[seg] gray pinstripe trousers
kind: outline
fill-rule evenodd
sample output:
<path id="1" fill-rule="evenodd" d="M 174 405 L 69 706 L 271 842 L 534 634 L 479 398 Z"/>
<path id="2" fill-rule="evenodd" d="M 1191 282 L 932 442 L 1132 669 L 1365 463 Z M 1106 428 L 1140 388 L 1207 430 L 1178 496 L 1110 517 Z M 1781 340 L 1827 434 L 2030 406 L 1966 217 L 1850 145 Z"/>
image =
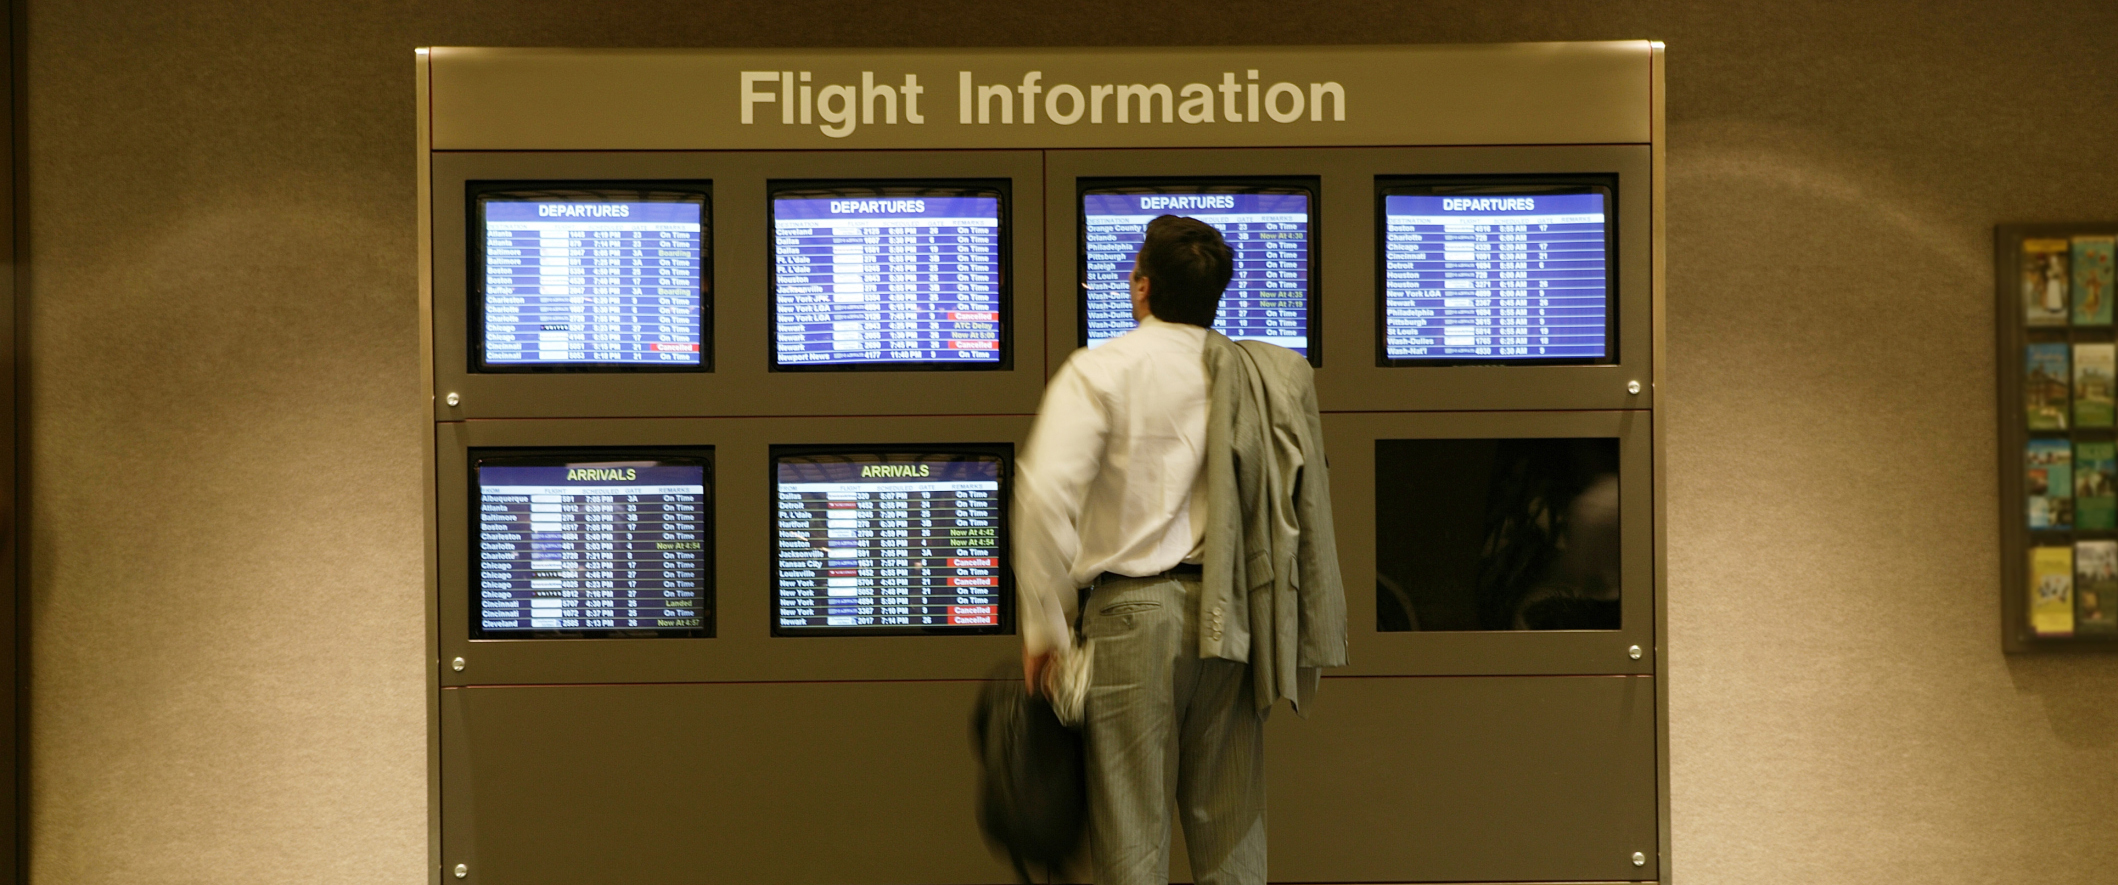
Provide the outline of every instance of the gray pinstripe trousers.
<path id="1" fill-rule="evenodd" d="M 1084 712 L 1089 781 L 1091 848 L 1098 885 L 1163 885 L 1168 882 L 1170 748 L 1174 745 L 1175 800 L 1182 821 L 1194 878 L 1199 885 L 1262 885 L 1266 878 L 1264 714 L 1255 709 L 1249 664 L 1198 657 L 1197 577 L 1164 577 L 1109 580 L 1093 589 L 1081 614 L 1083 636 L 1095 640 L 1093 674 Z"/>

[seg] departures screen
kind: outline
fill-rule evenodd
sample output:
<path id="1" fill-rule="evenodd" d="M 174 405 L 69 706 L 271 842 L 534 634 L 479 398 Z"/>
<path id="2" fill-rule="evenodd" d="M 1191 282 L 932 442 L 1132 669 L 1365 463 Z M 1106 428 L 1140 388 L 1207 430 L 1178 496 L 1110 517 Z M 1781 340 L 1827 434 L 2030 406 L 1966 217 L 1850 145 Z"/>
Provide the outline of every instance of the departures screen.
<path id="1" fill-rule="evenodd" d="M 1610 299 L 1606 188 L 1577 192 L 1493 193 L 1486 189 L 1474 194 L 1385 193 L 1383 211 L 1383 359 L 1385 363 L 1455 362 L 1597 362 L 1610 357 Z"/>
<path id="2" fill-rule="evenodd" d="M 710 466 L 705 456 L 641 459 L 496 456 L 475 458 L 474 638 L 712 636 L 711 521 Z"/>
<path id="3" fill-rule="evenodd" d="M 1308 191 L 1284 188 L 1222 192 L 1208 188 L 1141 193 L 1129 188 L 1087 189 L 1082 198 L 1084 344 L 1092 348 L 1135 328 L 1130 301 L 1130 275 L 1148 223 L 1162 214 L 1194 217 L 1219 229 L 1234 255 L 1233 276 L 1220 301 L 1214 328 L 1231 338 L 1267 341 L 1307 355 L 1311 347 L 1311 196 Z"/>
<path id="4" fill-rule="evenodd" d="M 778 450 L 774 454 L 776 517 L 774 632 L 781 635 L 853 633 L 997 633 L 1011 625 L 1005 532 L 1007 457 L 1003 446 L 984 451 L 934 452 L 867 452 Z"/>
<path id="5" fill-rule="evenodd" d="M 708 219 L 703 192 L 632 198 L 593 198 L 556 192 L 551 196 L 488 193 L 477 201 L 483 240 L 474 245 L 472 259 L 480 273 L 479 370 L 578 368 L 696 370 L 704 367 Z"/>
<path id="6" fill-rule="evenodd" d="M 841 188 L 778 191 L 773 197 L 775 369 L 919 368 L 991 369 L 1005 366 L 1004 200 L 998 188 Z"/>

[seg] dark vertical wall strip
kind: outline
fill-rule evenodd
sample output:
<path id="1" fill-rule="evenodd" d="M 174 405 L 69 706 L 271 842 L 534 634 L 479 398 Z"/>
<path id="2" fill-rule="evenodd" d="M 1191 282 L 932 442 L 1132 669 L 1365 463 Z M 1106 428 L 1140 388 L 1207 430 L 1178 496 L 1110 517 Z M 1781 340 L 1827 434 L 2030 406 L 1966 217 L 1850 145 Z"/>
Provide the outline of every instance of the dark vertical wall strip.
<path id="1" fill-rule="evenodd" d="M 24 461 L 33 557 L 21 574 L 34 691 L 28 697 L 31 882 L 400 882 L 427 880 L 419 439 L 427 409 L 418 380 L 411 49 L 416 46 L 885 46 L 1425 43 L 1647 38 L 1669 41 L 1669 180 L 1668 599 L 1673 863 L 1680 883 L 1975 881 L 2102 882 L 2117 865 L 2118 656 L 2003 658 L 1999 651 L 1994 496 L 1991 225 L 2110 217 L 2118 180 L 2108 143 L 2118 98 L 2118 6 L 2103 0 L 2010 4 L 1571 2 L 1564 0 L 1285 3 L 991 2 L 434 0 L 339 4 L 71 0 L 18 7 L 18 179 L 37 196 L 18 228 Z"/>
<path id="2" fill-rule="evenodd" d="M 26 290 L 26 265 L 18 260 L 24 252 L 20 245 L 21 219 L 26 210 L 25 192 L 21 187 L 21 68 L 23 38 L 22 19 L 27 0 L 10 0 L 5 18 L 7 55 L 5 88 L 0 90 L 6 101 L 6 132 L 0 143 L 6 152 L 4 167 L 4 229 L 0 231 L 8 272 L 0 277 L 0 322 L 6 323 L 0 342 L 7 352 L 0 357 L 0 413 L 8 427 L 0 457 L 0 515 L 6 518 L 5 530 L 0 530 L 0 582 L 4 582 L 5 605 L 0 605 L 0 639 L 7 647 L 0 650 L 0 690 L 6 693 L 0 700 L 0 761 L 0 794 L 6 801 L 0 804 L 0 883 L 11 885 L 27 880 L 25 825 L 28 801 L 26 773 L 27 642 L 29 631 L 21 591 L 27 559 L 21 544 L 27 533 L 23 503 L 24 410 L 21 404 L 25 326 L 20 322 L 22 295 Z"/>

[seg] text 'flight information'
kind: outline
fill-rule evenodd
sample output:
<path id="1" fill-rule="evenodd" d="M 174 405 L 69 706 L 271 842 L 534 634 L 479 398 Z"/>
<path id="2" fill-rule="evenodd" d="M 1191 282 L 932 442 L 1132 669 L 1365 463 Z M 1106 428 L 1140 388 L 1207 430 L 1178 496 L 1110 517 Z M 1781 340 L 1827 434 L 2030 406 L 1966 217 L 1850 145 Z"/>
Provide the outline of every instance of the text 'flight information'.
<path id="1" fill-rule="evenodd" d="M 703 290 L 703 202 L 531 201 L 484 201 L 484 361 L 488 366 L 587 365 L 674 367 L 701 365 Z"/>
<path id="2" fill-rule="evenodd" d="M 1084 194 L 1085 278 L 1087 345 L 1091 348 L 1134 329 L 1130 297 L 1130 275 L 1148 223 L 1160 215 L 1190 216 L 1220 229 L 1231 250 L 1234 263 L 1232 280 L 1221 298 L 1214 328 L 1230 338 L 1261 340 L 1307 354 L 1309 342 L 1309 197 L 1305 194 L 1243 194 L 1211 193 Z"/>
<path id="3" fill-rule="evenodd" d="M 1410 360 L 1597 360 L 1607 356 L 1608 297 L 1605 196 L 1586 194 L 1456 197 L 1421 195 L 1385 196 L 1385 358 Z"/>
<path id="4" fill-rule="evenodd" d="M 814 628 L 863 628 L 990 632 L 1000 625 L 1002 556 L 999 535 L 1004 508 L 999 456 L 969 456 L 948 460 L 850 460 L 801 455 L 777 463 L 777 624 L 782 632 Z"/>
<path id="5" fill-rule="evenodd" d="M 579 464 L 569 466 L 479 466 L 477 615 L 482 632 L 502 635 L 540 631 L 692 631 L 702 628 L 706 584 L 707 501 L 702 464 Z"/>
<path id="6" fill-rule="evenodd" d="M 774 198 L 776 359 L 781 367 L 891 364 L 950 364 L 993 367 L 1000 364 L 1001 264 L 1000 200 L 997 196 L 852 198 L 834 197 Z"/>

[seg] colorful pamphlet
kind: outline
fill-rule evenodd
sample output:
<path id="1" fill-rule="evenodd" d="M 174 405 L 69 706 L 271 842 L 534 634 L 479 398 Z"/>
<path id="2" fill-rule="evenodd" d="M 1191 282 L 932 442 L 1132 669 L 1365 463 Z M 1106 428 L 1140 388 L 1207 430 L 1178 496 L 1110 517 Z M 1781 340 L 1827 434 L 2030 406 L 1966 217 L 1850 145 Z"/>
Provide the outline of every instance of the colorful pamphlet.
<path id="1" fill-rule="evenodd" d="M 2022 244 L 2021 259 L 2021 282 L 2025 322 L 2029 326 L 2064 326 L 2068 324 L 2070 279 L 2068 268 L 2070 245 L 2067 239 L 2025 239 Z"/>
<path id="2" fill-rule="evenodd" d="M 2074 616 L 2072 548 L 2060 546 L 2039 546 L 2030 549 L 2028 592 L 2029 596 L 2029 622 L 2033 632 L 2040 637 L 2072 636 L 2074 632 Z"/>
<path id="3" fill-rule="evenodd" d="M 2076 326 L 2107 326 L 2112 324 L 2113 268 L 2114 238 L 2109 236 L 2082 236 L 2073 238 L 2071 255 L 2072 279 L 2073 322 Z"/>
<path id="4" fill-rule="evenodd" d="M 2118 540 L 2090 540 L 2077 542 L 2075 546 L 2075 630 L 2081 633 L 2118 633 Z"/>
<path id="5" fill-rule="evenodd" d="M 2032 439 L 2027 442 L 2025 489 L 2028 500 L 2028 528 L 2035 530 L 2063 530 L 2071 527 L 2073 515 L 2071 460 L 2071 443 L 2064 439 Z"/>
<path id="6" fill-rule="evenodd" d="M 2069 352 L 2066 343 L 2033 343 L 2026 346 L 2024 385 L 2024 398 L 2028 429 L 2033 430 L 2065 430 L 2068 426 Z"/>
<path id="7" fill-rule="evenodd" d="M 2072 468 L 2075 489 L 2074 528 L 2085 530 L 2103 530 L 2118 529 L 2118 463 L 2118 445 L 2111 442 L 2077 442 L 2075 446 Z"/>
<path id="8" fill-rule="evenodd" d="M 2114 376 L 2118 376 L 2118 346 L 2109 342 L 2073 345 L 2073 376 L 2072 395 L 2075 426 L 2085 428 L 2108 428 L 2113 426 L 2114 410 Z"/>

